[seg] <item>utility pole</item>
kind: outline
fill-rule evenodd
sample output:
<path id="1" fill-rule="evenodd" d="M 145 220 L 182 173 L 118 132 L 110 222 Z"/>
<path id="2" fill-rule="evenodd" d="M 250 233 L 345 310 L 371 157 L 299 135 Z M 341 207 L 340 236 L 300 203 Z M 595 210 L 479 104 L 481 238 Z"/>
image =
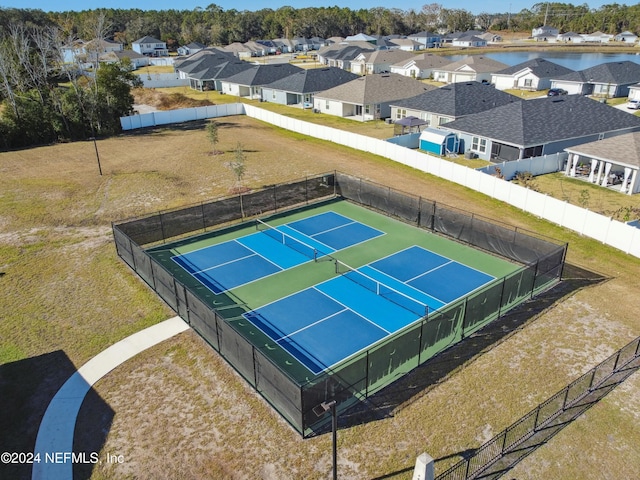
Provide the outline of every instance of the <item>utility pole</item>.
<path id="1" fill-rule="evenodd" d="M 545 15 L 543 23 L 543 25 L 547 26 L 548 13 L 548 9 L 549 5 L 550 4 L 546 3 L 546 8 Z"/>

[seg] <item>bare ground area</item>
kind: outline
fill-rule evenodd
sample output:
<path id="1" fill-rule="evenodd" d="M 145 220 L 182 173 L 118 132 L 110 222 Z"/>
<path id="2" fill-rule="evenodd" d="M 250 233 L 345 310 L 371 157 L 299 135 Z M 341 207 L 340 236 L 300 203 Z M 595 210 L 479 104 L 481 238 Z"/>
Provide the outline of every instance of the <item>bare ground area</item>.
<path id="1" fill-rule="evenodd" d="M 384 417 L 346 426 L 339 431 L 339 474 L 342 479 L 410 478 L 416 456 L 425 451 L 435 458 L 437 472 L 450 465 L 640 334 L 638 282 L 640 261 L 463 188 L 382 159 L 279 130 L 243 116 L 220 120 L 220 155 L 211 155 L 203 123 L 140 132 L 97 142 L 103 174 L 98 176 L 95 150 L 91 143 L 68 144 L 0 154 L 0 265 L 3 300 L 0 304 L 0 373 L 16 370 L 12 383 L 0 374 L 0 405 L 6 413 L 0 414 L 3 449 L 30 449 L 46 403 L 73 365 L 79 366 L 115 341 L 173 314 L 116 256 L 110 233 L 110 222 L 226 195 L 236 184 L 228 164 L 239 141 L 247 155 L 246 187 L 255 188 L 336 169 L 488 217 L 569 242 L 568 261 L 605 277 L 606 281 L 571 291 L 492 340 L 481 331 L 458 348 L 472 354 L 438 381 L 425 386 L 407 385 L 407 400 Z M 331 435 L 303 439 L 192 330 L 140 354 L 102 379 L 86 399 L 77 424 L 75 451 L 100 451 L 102 460 L 113 454 L 123 461 L 78 467 L 79 478 L 200 479 L 330 479 L 331 463 Z M 518 479 L 579 478 L 640 478 L 640 378 L 637 374 L 507 474 Z M 37 375 L 25 366 L 54 355 L 62 369 Z M 29 478 L 27 469 L 13 469 L 8 478 Z M 478 352 L 473 346 L 485 340 Z"/>

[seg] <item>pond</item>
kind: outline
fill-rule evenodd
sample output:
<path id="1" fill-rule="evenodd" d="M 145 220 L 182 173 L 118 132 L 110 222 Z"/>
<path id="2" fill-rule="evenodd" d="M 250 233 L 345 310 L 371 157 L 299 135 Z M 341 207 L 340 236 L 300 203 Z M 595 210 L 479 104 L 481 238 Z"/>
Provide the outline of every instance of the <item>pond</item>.
<path id="1" fill-rule="evenodd" d="M 498 52 L 485 54 L 485 56 L 510 66 L 519 64 L 532 59 L 540 57 L 576 71 L 583 70 L 604 63 L 626 61 L 631 61 L 640 64 L 640 54 L 626 53 L 586 53 L 539 51 L 520 51 L 516 52 Z M 461 59 L 468 55 L 453 55 L 447 57 L 454 61 Z"/>

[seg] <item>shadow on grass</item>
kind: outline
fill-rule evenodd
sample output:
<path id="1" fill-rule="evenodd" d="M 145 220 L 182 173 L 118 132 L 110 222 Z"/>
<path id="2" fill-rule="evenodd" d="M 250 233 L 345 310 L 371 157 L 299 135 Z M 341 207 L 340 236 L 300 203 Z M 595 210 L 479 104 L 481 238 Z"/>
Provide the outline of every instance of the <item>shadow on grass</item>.
<path id="1" fill-rule="evenodd" d="M 543 312 L 584 288 L 599 284 L 608 279 L 603 276 L 566 263 L 562 282 L 512 310 L 483 328 L 437 355 L 399 379 L 341 415 L 339 423 L 341 427 L 348 427 L 392 416 L 397 411 L 409 405 L 426 394 L 437 385 L 447 379 L 450 374 L 469 362 L 475 359 L 533 321 Z"/>
<path id="2" fill-rule="evenodd" d="M 29 453 L 34 451 L 37 436 L 41 421 L 50 402 L 60 388 L 77 369 L 62 350 L 49 353 L 0 365 L 0 452 L 19 453 Z M 15 479 L 31 479 L 32 465 L 24 462 L 0 463 L 0 478 Z M 102 404 L 101 409 L 105 414 L 103 423 L 109 427 L 114 412 L 100 399 L 95 402 Z M 104 434 L 101 441 L 97 436 L 90 451 L 99 451 L 105 438 Z M 90 394 L 97 396 L 91 389 Z"/>

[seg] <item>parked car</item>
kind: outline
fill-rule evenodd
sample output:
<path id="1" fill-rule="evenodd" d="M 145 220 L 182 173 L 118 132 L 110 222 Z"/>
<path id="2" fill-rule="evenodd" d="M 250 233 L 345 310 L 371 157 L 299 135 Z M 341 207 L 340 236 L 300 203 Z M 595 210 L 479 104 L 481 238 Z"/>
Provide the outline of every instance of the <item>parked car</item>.
<path id="1" fill-rule="evenodd" d="M 634 99 L 630 100 L 629 100 L 626 107 L 629 109 L 633 109 L 636 110 L 640 109 L 640 100 Z"/>
<path id="2" fill-rule="evenodd" d="M 550 88 L 547 94 L 549 96 L 555 96 L 566 95 L 568 92 L 566 90 L 559 88 Z"/>

